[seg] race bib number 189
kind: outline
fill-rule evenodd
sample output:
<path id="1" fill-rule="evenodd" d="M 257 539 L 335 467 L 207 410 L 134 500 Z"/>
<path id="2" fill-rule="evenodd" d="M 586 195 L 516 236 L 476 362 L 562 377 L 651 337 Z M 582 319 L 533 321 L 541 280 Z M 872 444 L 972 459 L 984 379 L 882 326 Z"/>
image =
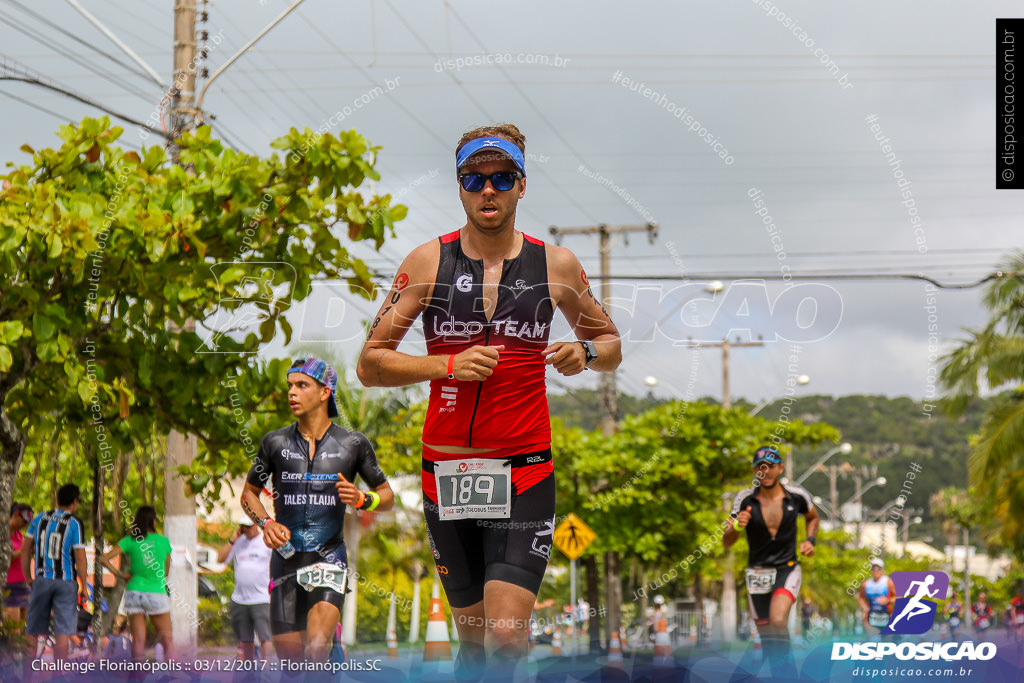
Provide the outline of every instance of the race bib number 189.
<path id="1" fill-rule="evenodd" d="M 439 506 L 439 517 L 443 520 L 468 519 L 507 519 L 510 515 L 511 483 L 511 467 L 507 460 L 479 458 L 436 462 L 435 475 Z"/>

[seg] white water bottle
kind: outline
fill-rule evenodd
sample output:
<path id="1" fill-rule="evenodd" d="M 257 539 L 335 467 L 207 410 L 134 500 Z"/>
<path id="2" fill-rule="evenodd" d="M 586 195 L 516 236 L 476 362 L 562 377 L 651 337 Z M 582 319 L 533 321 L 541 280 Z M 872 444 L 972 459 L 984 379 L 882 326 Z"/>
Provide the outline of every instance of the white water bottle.
<path id="1" fill-rule="evenodd" d="M 288 539 L 283 545 L 276 549 L 276 550 L 283 558 L 287 559 L 294 555 L 295 551 L 294 547 Z"/>

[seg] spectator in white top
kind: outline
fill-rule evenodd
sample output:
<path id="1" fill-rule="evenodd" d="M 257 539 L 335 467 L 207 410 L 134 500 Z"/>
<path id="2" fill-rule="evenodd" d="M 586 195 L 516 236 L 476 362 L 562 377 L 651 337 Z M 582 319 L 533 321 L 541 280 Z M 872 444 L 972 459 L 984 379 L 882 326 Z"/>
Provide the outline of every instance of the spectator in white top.
<path id="1" fill-rule="evenodd" d="M 242 657 L 247 660 L 257 658 L 254 637 L 258 638 L 260 645 L 260 659 L 268 659 L 272 651 L 272 638 L 270 624 L 269 566 L 273 550 L 264 543 L 261 529 L 244 513 L 238 520 L 238 526 L 233 533 L 231 539 L 218 549 L 218 561 L 233 565 L 235 576 L 235 587 L 231 597 L 230 617 Z"/>

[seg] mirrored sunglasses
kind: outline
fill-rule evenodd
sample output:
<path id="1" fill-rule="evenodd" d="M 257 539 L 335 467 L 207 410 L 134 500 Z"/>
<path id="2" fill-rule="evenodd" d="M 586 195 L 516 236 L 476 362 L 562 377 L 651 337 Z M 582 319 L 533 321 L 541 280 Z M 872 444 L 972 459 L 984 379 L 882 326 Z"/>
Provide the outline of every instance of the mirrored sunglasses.
<path id="1" fill-rule="evenodd" d="M 506 172 L 499 172 L 488 175 L 480 173 L 470 173 L 460 174 L 458 177 L 462 187 L 468 192 L 478 192 L 482 190 L 489 179 L 495 190 L 500 191 L 507 191 L 512 189 L 519 178 L 523 177 L 520 172 L 504 171 Z"/>

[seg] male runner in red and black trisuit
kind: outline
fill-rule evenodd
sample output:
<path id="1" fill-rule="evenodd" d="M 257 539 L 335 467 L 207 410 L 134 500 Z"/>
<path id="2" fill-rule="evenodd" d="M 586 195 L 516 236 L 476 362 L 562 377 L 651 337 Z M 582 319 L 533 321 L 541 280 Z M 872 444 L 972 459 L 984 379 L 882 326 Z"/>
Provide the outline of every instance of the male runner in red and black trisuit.
<path id="1" fill-rule="evenodd" d="M 553 536 L 555 491 L 545 379 L 546 365 L 569 377 L 587 369 L 613 372 L 622 358 L 618 332 L 591 289 L 578 259 L 567 249 L 545 243 L 515 230 L 516 206 L 525 193 L 525 138 L 514 125 L 504 124 L 467 131 L 455 149 L 460 198 L 466 214 L 466 225 L 414 249 L 401 265 L 393 285 L 372 326 L 358 363 L 358 376 L 366 386 L 403 386 L 430 380 L 430 396 L 423 434 L 423 493 L 428 536 L 459 633 L 460 645 L 455 674 L 470 681 L 499 664 L 511 668 L 527 653 L 530 616 L 549 558 Z M 396 350 L 409 328 L 422 313 L 428 356 L 413 356 Z M 548 343 L 554 309 L 561 309 L 578 340 Z"/>
<path id="2" fill-rule="evenodd" d="M 792 667 L 787 620 L 801 585 L 802 573 L 797 556 L 797 517 L 802 514 L 806 520 L 806 539 L 800 543 L 799 552 L 808 558 L 814 554 L 819 519 L 810 495 L 805 489 L 793 484 L 783 486 L 780 481 L 784 468 L 782 457 L 776 447 L 766 446 L 757 450 L 753 459 L 756 484 L 736 494 L 732 508 L 733 526 L 723 534 L 724 547 L 730 548 L 739 537 L 740 529 L 746 529 L 749 551 L 746 581 L 750 607 L 761 638 L 765 655 L 772 663 L 773 676 L 786 678 Z"/>

